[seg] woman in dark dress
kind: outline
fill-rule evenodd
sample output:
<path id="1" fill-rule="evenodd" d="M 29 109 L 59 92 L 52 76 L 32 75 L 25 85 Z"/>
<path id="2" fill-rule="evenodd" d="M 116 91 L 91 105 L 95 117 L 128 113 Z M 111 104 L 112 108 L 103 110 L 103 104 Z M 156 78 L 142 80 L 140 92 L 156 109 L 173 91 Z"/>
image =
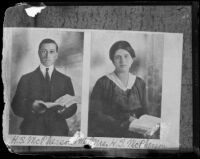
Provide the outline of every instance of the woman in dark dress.
<path id="1" fill-rule="evenodd" d="M 110 49 L 109 55 L 115 67 L 115 71 L 111 73 L 100 78 L 96 83 L 91 94 L 90 104 L 89 108 L 88 131 L 88 137 L 118 137 L 131 138 L 133 137 L 138 138 L 142 138 L 142 136 L 138 134 L 128 131 L 130 122 L 144 114 L 146 114 L 146 92 L 145 85 L 144 81 L 140 78 L 130 73 L 129 70 L 132 64 L 135 57 L 135 53 L 133 49 L 129 43 L 125 41 L 119 41 L 114 43 Z"/>

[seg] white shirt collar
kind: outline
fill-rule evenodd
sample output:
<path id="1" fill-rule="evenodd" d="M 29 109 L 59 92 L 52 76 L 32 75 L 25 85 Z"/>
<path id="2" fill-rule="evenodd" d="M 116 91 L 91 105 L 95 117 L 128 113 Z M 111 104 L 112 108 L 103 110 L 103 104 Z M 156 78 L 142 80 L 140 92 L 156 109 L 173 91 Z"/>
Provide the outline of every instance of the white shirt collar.
<path id="1" fill-rule="evenodd" d="M 127 86 L 124 85 L 114 72 L 111 73 L 107 75 L 106 76 L 112 81 L 120 88 L 124 91 L 128 90 L 126 89 L 131 89 L 135 82 L 136 78 L 136 76 L 130 73 L 129 74 L 128 82 Z"/>
<path id="2" fill-rule="evenodd" d="M 40 69 L 44 77 L 45 77 L 46 73 L 46 68 L 49 68 L 48 72 L 50 77 L 51 78 L 53 70 L 54 70 L 54 65 L 52 65 L 48 67 L 47 67 L 42 64 L 40 64 Z"/>

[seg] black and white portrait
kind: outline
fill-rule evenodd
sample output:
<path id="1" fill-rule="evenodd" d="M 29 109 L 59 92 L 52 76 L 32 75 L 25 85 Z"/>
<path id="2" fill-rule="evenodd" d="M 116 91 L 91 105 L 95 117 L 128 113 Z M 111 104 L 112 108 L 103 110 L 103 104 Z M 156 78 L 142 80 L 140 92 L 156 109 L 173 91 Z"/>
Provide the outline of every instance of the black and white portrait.
<path id="1" fill-rule="evenodd" d="M 4 86 L 4 99 L 5 103 L 4 120 L 4 137 L 8 145 L 69 146 L 79 147 L 89 143 L 99 148 L 128 148 L 132 149 L 153 148 L 179 147 L 180 110 L 182 58 L 182 53 L 183 35 L 179 33 L 168 33 L 129 31 L 101 30 L 45 28 L 5 28 L 4 32 L 3 69 L 2 74 Z M 31 140 L 38 141 L 32 144 Z"/>
<path id="2" fill-rule="evenodd" d="M 56 136 L 73 136 L 76 131 L 80 131 L 80 124 L 81 116 L 80 114 L 82 82 L 82 68 L 83 46 L 84 32 L 74 32 L 59 30 L 15 28 L 9 31 L 12 40 L 10 42 L 10 49 L 7 53 L 7 63 L 8 65 L 7 70 L 9 85 L 8 89 L 10 93 L 9 99 L 10 103 L 9 116 L 9 134 L 33 135 Z"/>
<path id="3" fill-rule="evenodd" d="M 88 136 L 99 137 L 134 138 L 159 138 L 159 129 L 157 129 L 155 134 L 150 136 L 146 132 L 142 132 L 142 126 L 146 127 L 144 123 L 138 120 L 145 118 L 149 120 L 148 125 L 152 125 L 151 120 L 155 119 L 159 122 L 161 115 L 162 78 L 163 67 L 164 35 L 161 34 L 133 33 L 107 32 L 99 33 L 92 33 L 91 57 L 90 88 L 90 100 L 88 122 Z M 141 126 L 141 132 L 130 130 L 130 125 L 134 120 L 137 121 L 138 126 Z M 152 117 L 152 119 L 147 117 Z"/>

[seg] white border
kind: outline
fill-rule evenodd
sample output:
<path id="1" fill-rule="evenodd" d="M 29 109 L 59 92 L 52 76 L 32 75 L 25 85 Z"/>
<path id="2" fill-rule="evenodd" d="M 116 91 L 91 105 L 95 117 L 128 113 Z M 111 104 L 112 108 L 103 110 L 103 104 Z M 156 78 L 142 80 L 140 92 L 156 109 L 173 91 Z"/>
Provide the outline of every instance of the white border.
<path id="1" fill-rule="evenodd" d="M 83 62 L 83 72 L 82 89 L 82 96 L 81 119 L 81 132 L 85 135 L 83 136 L 87 136 L 88 114 L 82 112 L 88 112 L 89 98 L 89 86 L 90 78 L 89 80 L 90 68 L 90 59 L 91 47 L 90 49 L 91 43 L 91 33 L 87 31 L 85 31 L 84 34 L 84 54 L 83 61 L 87 61 L 88 62 Z"/>
<path id="2" fill-rule="evenodd" d="M 183 35 L 174 36 L 172 35 L 165 35 L 164 38 L 164 43 L 163 72 L 162 93 L 162 101 L 161 106 L 162 104 L 161 115 L 161 129 L 160 136 L 164 143 L 168 143 L 171 147 L 175 148 L 179 147 L 179 139 L 180 117 L 180 108 L 181 94 L 182 62 L 182 51 Z M 181 42 L 177 45 L 174 45 L 175 40 Z"/>

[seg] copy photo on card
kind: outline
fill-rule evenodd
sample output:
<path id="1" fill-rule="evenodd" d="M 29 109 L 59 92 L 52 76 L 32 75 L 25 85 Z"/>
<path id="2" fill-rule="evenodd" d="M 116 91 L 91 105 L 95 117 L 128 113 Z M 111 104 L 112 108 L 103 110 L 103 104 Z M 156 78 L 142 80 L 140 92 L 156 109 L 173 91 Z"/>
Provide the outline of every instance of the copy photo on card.
<path id="1" fill-rule="evenodd" d="M 147 149 L 156 148 L 179 148 L 179 142 L 180 105 L 181 85 L 182 50 L 182 34 L 147 32 L 121 31 L 92 31 L 91 36 L 91 43 L 89 89 L 88 127 L 87 131 L 88 137 L 92 137 L 106 143 L 104 147 L 133 148 L 137 149 L 143 148 Z"/>
<path id="2" fill-rule="evenodd" d="M 43 28 L 4 28 L 4 38 L 3 61 L 2 66 L 3 70 L 4 96 L 5 105 L 4 114 L 4 140 L 8 145 L 29 146 L 55 146 L 82 147 L 89 144 L 92 148 L 113 148 L 136 149 L 160 149 L 179 148 L 180 122 L 180 109 L 183 35 L 179 33 L 145 32 L 135 31 L 104 30 Z"/>
<path id="3" fill-rule="evenodd" d="M 75 135 L 81 128 L 81 107 L 82 85 L 83 52 L 84 35 L 84 31 L 75 31 L 55 29 L 37 28 L 4 28 L 4 40 L 3 61 L 2 66 L 3 70 L 4 94 L 5 105 L 4 116 L 4 141 L 12 145 L 46 145 L 56 143 L 51 137 L 62 137 L 67 139 Z"/>

